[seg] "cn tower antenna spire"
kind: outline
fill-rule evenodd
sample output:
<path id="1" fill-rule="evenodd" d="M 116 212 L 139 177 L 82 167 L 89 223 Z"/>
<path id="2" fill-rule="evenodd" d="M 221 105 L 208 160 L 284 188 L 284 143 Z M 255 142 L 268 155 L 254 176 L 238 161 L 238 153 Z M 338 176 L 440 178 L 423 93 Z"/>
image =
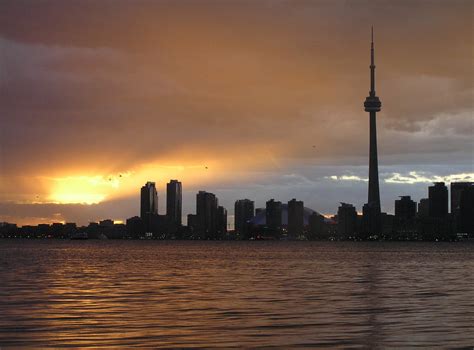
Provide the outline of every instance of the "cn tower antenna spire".
<path id="1" fill-rule="evenodd" d="M 373 30 L 373 25 L 371 28 L 371 63 L 370 67 L 371 73 L 371 89 L 369 95 L 372 96 L 376 96 L 375 87 L 375 72 L 374 53 L 374 49 Z"/>

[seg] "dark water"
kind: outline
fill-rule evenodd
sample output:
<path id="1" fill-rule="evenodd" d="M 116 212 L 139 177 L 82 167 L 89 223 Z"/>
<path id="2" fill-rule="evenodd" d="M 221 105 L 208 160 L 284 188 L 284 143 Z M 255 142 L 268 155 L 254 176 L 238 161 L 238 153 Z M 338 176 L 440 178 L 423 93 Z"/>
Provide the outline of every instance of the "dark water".
<path id="1" fill-rule="evenodd" d="M 85 347 L 243 347 L 380 348 L 473 348 L 474 342 L 474 243 L 411 243 L 211 242 L 108 241 L 48 241 L 0 240 L 0 347 L 34 347 L 38 348 Z"/>

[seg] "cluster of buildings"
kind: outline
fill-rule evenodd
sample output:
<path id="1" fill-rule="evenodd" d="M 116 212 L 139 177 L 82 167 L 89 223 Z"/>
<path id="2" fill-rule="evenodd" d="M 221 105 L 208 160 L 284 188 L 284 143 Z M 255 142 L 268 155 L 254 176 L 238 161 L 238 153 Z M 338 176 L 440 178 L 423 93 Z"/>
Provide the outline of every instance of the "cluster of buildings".
<path id="1" fill-rule="evenodd" d="M 234 231 L 228 231 L 227 210 L 219 202 L 215 194 L 200 190 L 196 195 L 196 214 L 187 214 L 187 225 L 182 225 L 182 183 L 172 179 L 166 186 L 166 214 L 162 215 L 158 214 L 158 196 L 155 183 L 147 182 L 140 190 L 140 215 L 126 220 L 126 230 L 128 237 L 140 238 L 179 239 L 267 239 L 310 240 L 360 240 L 373 239 L 396 240 L 456 240 L 462 238 L 474 237 L 474 182 L 451 182 L 451 197 L 445 183 L 437 182 L 428 188 L 428 198 L 423 198 L 418 203 L 412 200 L 410 196 L 402 196 L 395 201 L 395 215 L 379 212 L 379 223 L 371 221 L 373 213 L 366 203 L 360 215 L 354 205 L 342 202 L 335 216 L 326 217 L 311 209 L 305 207 L 303 202 L 293 199 L 285 203 L 271 199 L 266 202 L 264 208 L 255 208 L 255 202 L 249 199 L 238 199 L 234 205 Z M 451 204 L 451 212 L 449 212 L 449 200 Z"/>
<path id="2" fill-rule="evenodd" d="M 0 223 L 0 237 L 17 237 L 124 238 L 187 239 L 320 239 L 343 240 L 349 239 L 422 240 L 455 240 L 461 238 L 474 237 L 474 187 L 472 182 L 451 183 L 451 212 L 448 211 L 448 189 L 443 182 L 436 183 L 428 188 L 428 198 L 422 199 L 418 204 L 412 200 L 410 196 L 403 196 L 395 202 L 395 215 L 381 213 L 378 166 L 376 115 L 381 109 L 381 102 L 375 91 L 375 67 L 373 33 L 372 33 L 369 95 L 364 102 L 364 110 L 369 113 L 370 134 L 368 200 L 362 209 L 362 215 L 359 215 L 355 207 L 347 203 L 341 203 L 336 216 L 328 218 L 311 209 L 304 207 L 304 202 L 293 199 L 286 204 L 272 199 L 266 202 L 265 208 L 255 208 L 255 203 L 248 199 L 236 200 L 234 210 L 235 230 L 229 233 L 227 229 L 227 210 L 219 204 L 217 197 L 209 192 L 199 191 L 196 196 L 196 213 L 187 215 L 187 226 L 182 225 L 182 183 L 173 179 L 166 186 L 166 214 L 162 215 L 158 214 L 158 194 L 154 182 L 147 182 L 140 190 L 140 215 L 128 219 L 125 224 L 116 224 L 110 219 L 79 228 L 74 224 L 60 224 L 16 227 L 14 224 Z"/>
<path id="3" fill-rule="evenodd" d="M 355 207 L 350 204 L 342 203 L 338 210 L 336 220 L 338 224 L 338 239 L 361 239 L 380 238 L 388 240 L 454 240 L 474 237 L 474 182 L 451 182 L 451 213 L 448 209 L 449 205 L 448 187 L 442 182 L 437 182 L 428 188 L 428 198 L 423 198 L 418 203 L 412 200 L 410 196 L 401 196 L 395 203 L 395 215 L 381 213 L 381 229 L 376 232 L 371 231 L 363 215 L 358 215 Z"/>
<path id="4" fill-rule="evenodd" d="M 182 225 L 182 183 L 176 180 L 172 180 L 167 184 L 166 191 L 166 214 L 162 215 L 158 214 L 158 195 L 155 182 L 148 182 L 141 188 L 140 195 L 140 216 L 133 217 L 127 220 L 127 226 L 132 237 L 186 238 L 197 239 L 221 239 L 227 234 L 227 211 L 224 207 L 220 206 L 217 198 L 214 194 L 204 191 L 199 191 L 196 196 L 196 214 L 189 214 L 187 218 L 188 223 L 186 227 Z"/>
<path id="5" fill-rule="evenodd" d="M 228 230 L 227 211 L 219 202 L 215 194 L 200 190 L 196 195 L 196 214 L 187 214 L 187 225 L 182 224 L 182 183 L 173 179 L 166 185 L 166 214 L 160 215 L 158 211 L 158 194 L 155 183 L 147 182 L 140 190 L 140 215 L 129 218 L 125 223 L 116 223 L 109 219 L 79 227 L 72 223 L 57 223 L 18 227 L 14 224 L 0 223 L 0 237 L 99 239 L 182 239 L 205 240 L 366 240 L 374 239 L 391 240 L 454 240 L 474 238 L 474 182 L 453 182 L 450 186 L 450 197 L 447 185 L 442 182 L 435 183 L 428 188 L 428 198 L 421 199 L 418 203 L 412 200 L 410 196 L 402 196 L 395 201 L 395 214 L 381 213 L 381 230 L 373 231 L 363 214 L 359 213 L 354 205 L 341 202 L 336 215 L 327 217 L 305 206 L 303 202 L 293 199 L 285 203 L 271 199 L 266 202 L 264 208 L 256 208 L 255 202 L 249 199 L 238 199 L 234 205 L 234 230 Z"/>

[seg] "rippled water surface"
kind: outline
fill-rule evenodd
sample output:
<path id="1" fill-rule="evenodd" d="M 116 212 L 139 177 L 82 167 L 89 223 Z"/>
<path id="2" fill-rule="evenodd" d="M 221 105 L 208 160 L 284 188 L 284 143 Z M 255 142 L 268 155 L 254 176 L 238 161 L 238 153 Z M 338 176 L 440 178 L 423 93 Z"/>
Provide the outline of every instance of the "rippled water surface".
<path id="1" fill-rule="evenodd" d="M 428 348 L 472 348 L 474 342 L 474 243 L 404 243 L 278 242 L 174 242 L 152 241 L 64 241 L 0 240 L 0 347 L 34 347 L 39 348 L 84 347 L 257 347 L 394 348 L 422 346 Z"/>

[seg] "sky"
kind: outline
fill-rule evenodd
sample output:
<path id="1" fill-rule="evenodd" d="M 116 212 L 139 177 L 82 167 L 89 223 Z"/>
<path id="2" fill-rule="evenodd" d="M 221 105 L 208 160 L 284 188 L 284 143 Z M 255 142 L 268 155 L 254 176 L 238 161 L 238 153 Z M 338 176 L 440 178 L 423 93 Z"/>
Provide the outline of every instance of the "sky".
<path id="1" fill-rule="evenodd" d="M 183 215 L 194 213 L 197 190 L 213 191 L 232 216 L 235 199 L 250 198 L 261 208 L 270 197 L 285 202 L 293 198 L 305 201 L 305 206 L 324 214 L 335 214 L 340 202 L 353 203 L 359 212 L 367 199 L 368 156 L 368 115 L 362 108 L 369 89 L 370 27 L 375 26 L 376 89 L 383 106 L 377 117 L 380 184 L 382 210 L 392 213 L 396 197 L 410 194 L 415 201 L 427 197 L 428 187 L 433 181 L 474 181 L 473 52 L 473 1 L 438 1 L 308 1 L 262 0 L 258 1 L 44 0 L 2 0 L 0 7 L 0 220 L 21 225 L 56 222 L 75 222 L 82 224 L 107 218 L 119 221 L 139 214 L 139 188 L 147 181 L 156 181 L 159 195 L 159 212 L 165 214 L 165 187 L 170 178 L 183 181 Z"/>

